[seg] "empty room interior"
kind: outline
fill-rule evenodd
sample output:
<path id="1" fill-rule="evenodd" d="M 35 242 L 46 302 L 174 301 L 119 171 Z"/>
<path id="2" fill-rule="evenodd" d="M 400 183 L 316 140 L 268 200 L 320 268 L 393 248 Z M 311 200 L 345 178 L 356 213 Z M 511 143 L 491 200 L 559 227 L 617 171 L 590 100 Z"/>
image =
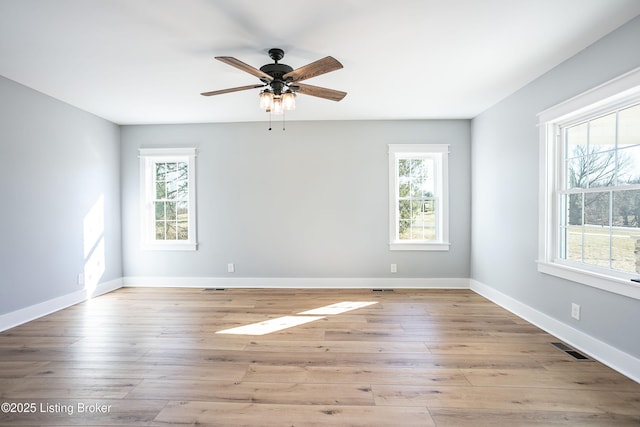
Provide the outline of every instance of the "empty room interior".
<path id="1" fill-rule="evenodd" d="M 0 0 L 0 426 L 155 426 L 178 425 L 253 426 L 640 426 L 640 2 L 636 0 L 413 0 L 374 3 L 362 0 L 310 2 L 227 0 Z"/>

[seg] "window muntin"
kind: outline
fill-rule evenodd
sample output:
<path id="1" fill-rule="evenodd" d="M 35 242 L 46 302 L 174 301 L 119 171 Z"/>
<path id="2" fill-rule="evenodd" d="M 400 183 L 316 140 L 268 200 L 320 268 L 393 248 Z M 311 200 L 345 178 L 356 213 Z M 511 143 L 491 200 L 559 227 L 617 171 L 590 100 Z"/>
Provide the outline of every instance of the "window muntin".
<path id="1" fill-rule="evenodd" d="M 614 276 L 636 274 L 635 247 L 636 236 L 640 233 L 638 221 L 640 214 L 640 200 L 638 193 L 640 182 L 640 104 L 636 102 L 629 105 L 623 105 L 577 123 L 557 124 L 561 142 L 562 170 L 558 193 L 560 212 L 558 251 L 558 259 L 586 269 L 605 270 Z"/>
<path id="2" fill-rule="evenodd" d="M 601 217 L 608 201 L 611 206 L 606 212 L 612 215 L 607 227 L 614 230 L 618 227 L 629 227 L 631 216 L 625 214 L 623 207 L 628 204 L 624 199 L 638 196 L 640 185 L 630 183 L 640 169 L 640 144 L 638 140 L 640 133 L 640 67 L 625 74 L 538 113 L 540 134 L 539 213 L 539 246 L 537 266 L 540 272 L 636 299 L 640 299 L 640 285 L 632 280 L 640 279 L 640 273 L 627 273 L 621 265 L 630 252 L 622 246 L 619 240 L 634 241 L 628 237 L 615 234 L 605 235 L 611 246 L 609 261 L 612 268 L 599 267 L 592 259 L 594 252 L 588 245 L 595 240 L 604 239 L 599 233 L 582 233 L 588 221 L 595 222 Z M 626 173 L 624 168 L 617 168 L 612 186 L 603 186 L 604 179 L 591 180 L 596 185 L 590 185 L 588 179 L 579 180 L 570 176 L 570 167 L 578 167 L 580 160 L 588 162 L 588 122 L 617 113 L 615 148 L 599 152 L 601 162 L 607 151 L 614 151 L 623 158 L 628 154 L 634 161 Z M 605 138 L 613 133 L 595 129 L 593 147 L 596 141 L 606 141 L 600 145 L 611 147 L 612 143 Z M 578 145 L 584 151 L 585 156 L 571 154 Z M 594 127 L 607 122 L 608 118 L 595 123 Z M 570 129 L 568 138 L 561 129 Z M 577 232 L 571 233 L 570 227 L 577 227 Z M 600 214 L 593 204 L 600 204 Z M 589 263 L 582 262 L 585 258 L 584 252 Z"/>
<path id="3" fill-rule="evenodd" d="M 147 249 L 196 250 L 195 193 L 195 149 L 140 149 L 141 170 L 142 220 L 143 248 Z"/>
<path id="4" fill-rule="evenodd" d="M 447 192 L 447 167 L 448 145 L 428 145 L 424 144 L 414 145 L 393 145 L 389 146 L 390 190 L 390 249 L 395 250 L 448 250 Z"/>

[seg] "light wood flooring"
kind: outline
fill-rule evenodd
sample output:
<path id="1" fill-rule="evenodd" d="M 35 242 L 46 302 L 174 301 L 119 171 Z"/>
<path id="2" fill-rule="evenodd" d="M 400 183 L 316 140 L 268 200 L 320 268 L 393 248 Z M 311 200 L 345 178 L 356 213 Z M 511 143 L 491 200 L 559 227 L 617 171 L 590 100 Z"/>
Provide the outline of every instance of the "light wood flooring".
<path id="1" fill-rule="evenodd" d="M 241 426 L 640 426 L 640 385 L 596 361 L 577 361 L 548 343 L 557 339 L 468 290 L 397 290 L 393 292 L 373 292 L 369 290 L 284 290 L 262 289 L 225 290 L 125 288 L 0 333 L 0 403 L 17 412 L 0 413 L 0 425 L 149 426 L 184 425 Z M 344 301 L 372 301 L 376 304 L 264 335 L 215 334 L 221 330 L 286 316 Z"/>

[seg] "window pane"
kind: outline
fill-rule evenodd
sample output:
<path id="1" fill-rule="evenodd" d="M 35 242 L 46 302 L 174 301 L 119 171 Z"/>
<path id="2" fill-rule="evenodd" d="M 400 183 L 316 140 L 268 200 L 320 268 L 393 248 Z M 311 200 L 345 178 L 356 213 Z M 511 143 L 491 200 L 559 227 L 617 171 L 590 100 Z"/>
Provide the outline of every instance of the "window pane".
<path id="1" fill-rule="evenodd" d="M 583 262 L 587 264 L 593 265 L 605 268 L 609 268 L 610 264 L 610 240 L 609 229 L 605 230 L 601 229 L 597 230 L 585 228 L 585 231 L 583 239 L 584 251 L 584 257 Z"/>
<path id="2" fill-rule="evenodd" d="M 611 252 L 610 243 L 609 210 L 609 199 L 610 193 L 607 192 L 585 193 L 585 220 L 583 242 L 583 254 L 585 263 L 602 267 L 609 268 Z"/>
<path id="3" fill-rule="evenodd" d="M 626 191 L 618 191 L 613 193 L 613 218 L 612 241 L 612 268 L 631 273 L 636 273 L 638 268 L 636 265 L 636 242 L 640 235 L 640 230 L 639 226 L 640 218 L 640 190 L 630 190 Z"/>
<path id="4" fill-rule="evenodd" d="M 400 201 L 399 202 L 399 218 L 402 219 L 411 219 L 411 201 L 406 200 L 402 200 Z"/>
<path id="5" fill-rule="evenodd" d="M 398 176 L 401 177 L 409 177 L 410 175 L 410 161 L 407 159 L 399 159 L 398 162 Z"/>
<path id="6" fill-rule="evenodd" d="M 424 202 L 420 201 L 412 201 L 411 203 L 412 219 L 416 219 L 421 218 L 423 211 L 424 206 Z"/>
<path id="7" fill-rule="evenodd" d="M 164 163 L 156 163 L 155 166 L 155 174 L 156 178 L 154 178 L 158 181 L 164 181 L 166 178 L 166 164 Z"/>
<path id="8" fill-rule="evenodd" d="M 582 204 L 583 194 L 572 194 L 568 195 L 563 195 L 560 202 L 564 210 L 565 214 L 560 229 L 560 257 L 565 259 L 582 262 L 582 244 L 583 232 L 582 227 L 583 211 Z"/>
<path id="9" fill-rule="evenodd" d="M 166 232 L 166 223 L 163 221 L 156 221 L 155 226 L 155 235 L 156 240 L 165 240 Z"/>
<path id="10" fill-rule="evenodd" d="M 424 240 L 425 238 L 425 234 L 424 225 L 421 220 L 415 220 L 411 222 L 411 228 L 410 239 L 413 240 Z"/>
<path id="11" fill-rule="evenodd" d="M 583 236 L 582 227 L 574 226 L 570 226 L 562 229 L 565 242 L 565 253 L 563 254 L 565 259 L 581 262 L 582 260 L 582 243 Z"/>
<path id="12" fill-rule="evenodd" d="M 598 192 L 594 193 L 588 193 L 584 194 L 585 200 L 584 206 L 585 212 L 584 220 L 585 228 L 590 228 L 591 230 L 599 228 L 606 227 L 608 234 L 609 220 L 609 192 Z"/>
<path id="13" fill-rule="evenodd" d="M 166 225 L 166 240 L 176 240 L 177 237 L 176 224 L 175 222 L 167 222 Z"/>
<path id="14" fill-rule="evenodd" d="M 566 158 L 580 157 L 586 155 L 587 151 L 588 122 L 579 125 L 573 126 L 566 129 Z"/>
<path id="15" fill-rule="evenodd" d="M 424 233 L 424 239 L 427 240 L 436 240 L 436 232 L 435 228 L 425 228 Z"/>
<path id="16" fill-rule="evenodd" d="M 589 122 L 589 146 L 590 150 L 596 150 L 601 152 L 603 151 L 615 149 L 616 129 L 616 113 L 612 113 Z"/>
<path id="17" fill-rule="evenodd" d="M 411 184 L 411 197 L 414 198 L 421 198 L 423 194 L 423 189 L 425 185 L 425 180 L 422 178 L 417 178 L 419 179 L 414 179 Z"/>
<path id="18" fill-rule="evenodd" d="M 592 188 L 611 186 L 615 184 L 615 177 L 616 155 L 615 151 L 598 152 L 595 148 L 590 154 L 587 161 L 587 167 L 589 171 L 588 186 Z"/>
<path id="19" fill-rule="evenodd" d="M 177 234 L 178 240 L 188 240 L 188 223 L 186 222 L 178 222 L 177 225 Z"/>
<path id="20" fill-rule="evenodd" d="M 178 179 L 185 180 L 189 179 L 188 178 L 188 163 L 186 162 L 179 162 L 177 163 L 178 175 Z"/>
<path id="21" fill-rule="evenodd" d="M 188 202 L 184 201 L 182 201 L 176 203 L 177 212 L 177 216 L 178 220 L 182 220 L 184 221 L 188 220 Z"/>
<path id="22" fill-rule="evenodd" d="M 623 110 L 619 111 L 618 126 L 618 147 L 621 148 L 625 146 L 640 144 L 640 104 Z"/>
<path id="23" fill-rule="evenodd" d="M 616 191 L 613 195 L 613 227 L 629 227 L 632 229 L 638 230 L 640 217 L 640 190 L 629 190 L 625 191 Z"/>
<path id="24" fill-rule="evenodd" d="M 564 197 L 568 197 L 567 213 L 566 218 L 566 223 L 571 226 L 581 226 L 583 222 L 583 208 L 582 204 L 583 194 L 571 194 Z"/>
<path id="25" fill-rule="evenodd" d="M 618 162 L 619 166 L 618 175 L 618 185 L 629 184 L 640 184 L 640 145 L 618 150 Z"/>
<path id="26" fill-rule="evenodd" d="M 163 181 L 158 181 L 160 182 L 156 182 L 156 199 L 165 199 L 166 197 L 166 183 Z"/>
<path id="27" fill-rule="evenodd" d="M 423 159 L 411 159 L 411 176 L 417 178 L 424 177 L 425 173 L 424 170 L 424 166 Z"/>
<path id="28" fill-rule="evenodd" d="M 635 250 L 637 238 L 622 230 L 618 230 L 614 229 L 612 235 L 612 263 L 611 267 L 614 269 L 630 273 L 640 273 L 639 268 L 636 264 L 636 256 L 634 252 Z"/>
<path id="29" fill-rule="evenodd" d="M 167 181 L 166 186 L 166 198 L 169 199 L 175 199 L 177 194 L 177 182 L 175 181 Z"/>
<path id="30" fill-rule="evenodd" d="M 409 240 L 410 238 L 410 225 L 411 220 L 400 220 L 399 223 L 399 239 L 402 240 Z"/>
<path id="31" fill-rule="evenodd" d="M 566 165 L 566 188 L 570 189 L 575 188 L 587 188 L 588 182 L 588 171 L 587 156 L 578 157 L 567 160 Z"/>
<path id="32" fill-rule="evenodd" d="M 566 188 L 570 189 L 575 188 L 587 188 L 588 179 L 587 158 L 586 156 L 582 156 L 567 160 L 566 165 Z"/>
<path id="33" fill-rule="evenodd" d="M 161 220 L 165 219 L 165 215 L 164 202 L 155 202 L 155 219 L 157 220 Z"/>
<path id="34" fill-rule="evenodd" d="M 165 205 L 165 211 L 166 219 L 169 220 L 176 220 L 176 203 L 174 202 L 166 202 Z"/>
<path id="35" fill-rule="evenodd" d="M 399 181 L 399 197 L 403 198 L 408 197 L 409 197 L 410 191 L 410 181 L 409 179 L 405 177 L 401 177 Z"/>

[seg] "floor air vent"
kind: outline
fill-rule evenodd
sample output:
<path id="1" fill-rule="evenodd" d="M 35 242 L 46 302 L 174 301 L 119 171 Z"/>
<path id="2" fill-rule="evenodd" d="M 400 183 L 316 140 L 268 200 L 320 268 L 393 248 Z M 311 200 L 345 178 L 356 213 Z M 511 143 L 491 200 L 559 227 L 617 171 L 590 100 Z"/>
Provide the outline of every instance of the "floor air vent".
<path id="1" fill-rule="evenodd" d="M 394 289 L 385 289 L 379 288 L 381 289 L 373 289 L 370 291 L 375 292 L 394 292 Z"/>
<path id="2" fill-rule="evenodd" d="M 575 359 L 581 361 L 589 361 L 593 360 L 572 348 L 561 342 L 551 342 L 550 344 L 559 350 L 569 355 Z"/>
<path id="3" fill-rule="evenodd" d="M 205 292 L 216 291 L 226 291 L 226 288 L 205 288 L 204 290 Z"/>

